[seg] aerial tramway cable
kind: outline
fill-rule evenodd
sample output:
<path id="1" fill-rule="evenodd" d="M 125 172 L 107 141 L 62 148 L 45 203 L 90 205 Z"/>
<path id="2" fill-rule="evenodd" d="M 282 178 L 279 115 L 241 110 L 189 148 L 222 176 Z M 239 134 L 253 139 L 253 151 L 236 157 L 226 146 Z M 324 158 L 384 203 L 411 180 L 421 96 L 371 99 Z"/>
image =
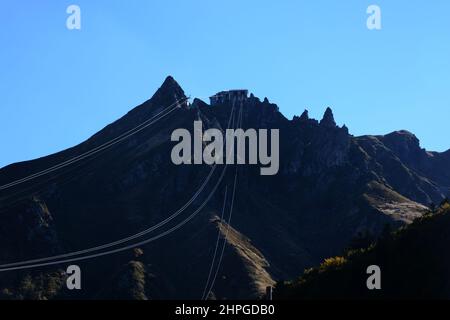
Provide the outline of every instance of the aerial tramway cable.
<path id="1" fill-rule="evenodd" d="M 101 151 L 106 149 L 132 136 L 153 124 L 157 122 L 171 113 L 179 107 L 179 102 L 189 99 L 188 97 L 178 100 L 168 107 L 164 109 L 154 116 L 135 127 L 123 133 L 117 137 L 106 142 L 101 145 L 94 148 L 82 154 L 55 165 L 51 167 L 23 178 L 14 181 L 1 186 L 0 187 L 0 191 L 7 189 L 34 179 L 50 173 L 69 165 L 75 163 Z"/>
<path id="2" fill-rule="evenodd" d="M 153 231 L 169 222 L 185 210 L 199 195 L 209 181 L 216 167 L 216 164 L 211 168 L 210 173 L 204 182 L 191 199 L 176 212 L 156 225 L 149 228 L 141 232 L 126 238 L 122 239 L 106 244 L 87 249 L 60 255 L 42 258 L 23 261 L 5 264 L 0 265 L 0 272 L 25 269 L 58 264 L 62 263 L 89 259 L 126 250 L 158 239 L 176 230 L 190 220 L 205 206 L 216 190 L 222 180 L 226 170 L 226 165 L 218 181 L 212 191 L 207 198 L 197 210 L 186 219 L 174 227 L 165 232 L 139 243 L 93 255 L 63 260 L 59 260 L 50 262 L 44 262 L 58 259 L 70 257 L 101 250 L 107 248 L 135 239 Z M 233 105 L 228 123 L 228 127 L 230 126 L 232 118 L 234 118 L 234 107 Z"/>
<path id="3" fill-rule="evenodd" d="M 208 291 L 206 292 L 208 286 L 208 282 L 211 276 L 208 276 L 208 280 L 205 286 L 205 289 L 201 299 L 203 300 L 207 300 L 213 288 L 220 269 L 228 236 L 229 231 L 231 227 L 231 223 L 232 215 L 234 207 L 235 195 L 237 183 L 238 175 L 238 167 L 236 166 L 235 174 L 234 179 L 233 189 L 231 201 L 229 217 L 228 218 L 227 227 L 224 238 L 221 252 L 216 270 L 210 286 Z M 239 116 L 238 125 L 242 127 L 242 101 Z M 216 243 L 216 248 L 211 266 L 210 273 L 211 275 L 214 264 L 214 262 L 217 252 L 217 245 Z M 218 231 L 218 243 L 220 235 L 220 228 Z"/>

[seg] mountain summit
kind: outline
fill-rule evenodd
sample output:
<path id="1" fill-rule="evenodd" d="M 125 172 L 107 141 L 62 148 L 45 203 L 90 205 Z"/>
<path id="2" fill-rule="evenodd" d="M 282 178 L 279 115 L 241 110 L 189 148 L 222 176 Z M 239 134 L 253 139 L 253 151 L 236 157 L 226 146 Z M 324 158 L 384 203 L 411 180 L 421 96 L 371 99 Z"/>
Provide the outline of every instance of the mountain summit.
<path id="1" fill-rule="evenodd" d="M 168 76 L 165 80 L 161 86 L 156 92 L 153 98 L 158 97 L 164 97 L 173 96 L 177 98 L 178 99 L 185 98 L 185 94 L 183 90 L 176 80 L 171 76 Z"/>
<path id="2" fill-rule="evenodd" d="M 333 112 L 331 108 L 329 107 L 328 106 L 321 121 L 320 120 L 320 124 L 329 127 L 335 127 L 336 125 L 336 121 L 335 123 Z"/>

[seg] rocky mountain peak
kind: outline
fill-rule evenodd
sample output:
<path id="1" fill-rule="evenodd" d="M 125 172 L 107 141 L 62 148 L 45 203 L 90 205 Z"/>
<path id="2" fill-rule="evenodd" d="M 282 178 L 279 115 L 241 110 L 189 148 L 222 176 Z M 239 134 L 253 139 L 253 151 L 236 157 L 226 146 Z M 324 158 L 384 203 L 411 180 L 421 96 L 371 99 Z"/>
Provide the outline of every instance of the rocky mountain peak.
<path id="1" fill-rule="evenodd" d="M 404 152 L 409 151 L 409 152 L 413 151 L 417 151 L 421 149 L 420 146 L 420 142 L 418 138 L 412 133 L 406 130 L 402 130 L 398 131 L 395 131 L 391 133 L 384 136 L 383 141 L 387 144 L 393 149 L 397 150 L 401 150 Z"/>
<path id="2" fill-rule="evenodd" d="M 385 138 L 393 139 L 405 142 L 409 142 L 408 141 L 419 144 L 419 140 L 418 139 L 414 134 L 409 131 L 405 130 L 398 130 L 400 131 L 395 131 L 385 135 Z"/>
<path id="3" fill-rule="evenodd" d="M 159 90 L 167 90 L 182 91 L 182 89 L 178 83 L 171 75 L 167 76 L 160 88 Z"/>
<path id="4" fill-rule="evenodd" d="M 308 110 L 305 109 L 303 113 L 301 114 L 300 119 L 301 121 L 305 121 L 309 119 L 309 114 Z"/>
<path id="5" fill-rule="evenodd" d="M 345 134 L 349 134 L 349 130 L 347 126 L 344 124 L 342 127 L 343 131 L 347 133 Z"/>
<path id="6" fill-rule="evenodd" d="M 158 100 L 161 102 L 159 103 L 166 102 L 171 103 L 175 100 L 177 100 L 182 99 L 186 97 L 184 91 L 178 83 L 172 76 L 168 76 L 165 80 L 161 86 L 152 97 L 152 100 Z"/>
<path id="7" fill-rule="evenodd" d="M 336 125 L 336 121 L 335 123 L 333 112 L 331 108 L 329 106 L 326 110 L 322 119 L 320 122 L 320 125 L 328 127 L 335 127 Z"/>

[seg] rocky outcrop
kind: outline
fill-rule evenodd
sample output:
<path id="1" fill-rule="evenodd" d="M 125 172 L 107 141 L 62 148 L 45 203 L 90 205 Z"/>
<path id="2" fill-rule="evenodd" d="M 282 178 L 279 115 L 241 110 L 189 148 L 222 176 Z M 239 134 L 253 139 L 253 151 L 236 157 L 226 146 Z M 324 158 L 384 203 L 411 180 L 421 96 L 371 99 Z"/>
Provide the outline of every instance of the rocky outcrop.
<path id="1" fill-rule="evenodd" d="M 334 127 L 336 126 L 336 122 L 335 122 L 333 113 L 331 109 L 331 108 L 328 107 L 326 110 L 322 119 L 320 122 L 321 125 L 327 127 Z"/>

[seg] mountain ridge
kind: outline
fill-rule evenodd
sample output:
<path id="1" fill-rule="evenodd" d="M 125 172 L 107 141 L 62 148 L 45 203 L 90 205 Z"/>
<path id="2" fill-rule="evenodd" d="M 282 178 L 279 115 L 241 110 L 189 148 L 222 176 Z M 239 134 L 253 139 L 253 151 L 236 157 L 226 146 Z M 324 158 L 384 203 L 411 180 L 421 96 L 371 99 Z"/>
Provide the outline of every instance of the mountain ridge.
<path id="1" fill-rule="evenodd" d="M 446 153 L 428 153 L 416 147 L 416 140 L 406 143 L 391 136 L 351 136 L 346 126 L 337 127 L 331 108 L 327 108 L 321 121 L 310 119 L 307 113 L 289 120 L 280 113 L 277 105 L 250 95 L 238 108 L 242 113 L 242 128 L 280 129 L 280 170 L 277 176 L 262 177 L 255 166 L 240 166 L 236 192 L 237 196 L 232 224 L 234 241 L 228 241 L 223 263 L 218 276 L 229 281 L 218 281 L 211 295 L 218 299 L 259 297 L 264 294 L 263 287 L 254 285 L 294 277 L 307 267 L 314 266 L 324 258 L 340 252 L 358 232 L 367 231 L 379 236 L 387 223 L 395 227 L 410 223 L 426 212 L 431 202 L 437 203 L 450 193 L 446 180 L 450 175 Z M 178 127 L 192 131 L 193 120 L 202 120 L 207 127 L 226 128 L 232 108 L 231 104 L 225 103 L 212 106 L 195 98 L 191 105 L 184 101 L 171 115 L 96 156 L 9 190 L 0 190 L 0 263 L 18 261 L 44 256 L 50 252 L 64 253 L 87 248 L 116 240 L 141 231 L 144 226 L 155 225 L 183 206 L 205 181 L 212 168 L 208 165 L 176 166 L 171 163 L 170 151 L 174 144 L 170 140 L 171 132 Z M 233 179 L 229 170 L 215 193 L 209 195 L 221 172 L 219 168 L 212 176 L 211 181 L 186 210 L 191 212 L 210 196 L 204 209 L 188 223 L 168 237 L 144 246 L 138 265 L 125 253 L 99 258 L 97 263 L 80 261 L 81 268 L 89 270 L 87 280 L 91 285 L 83 294 L 87 299 L 102 293 L 106 298 L 111 287 L 103 288 L 104 278 L 120 280 L 113 274 L 125 265 L 130 266 L 131 275 L 146 269 L 154 275 L 143 282 L 140 274 L 129 287 L 139 291 L 138 297 L 165 298 L 197 298 L 205 281 L 212 254 L 211 244 L 217 236 L 217 227 L 213 218 L 219 216 L 224 195 L 223 190 Z M 168 77 L 152 97 L 77 146 L 43 158 L 9 166 L 0 170 L 0 184 L 4 184 L 55 165 L 96 147 L 149 119 L 177 101 L 186 97 L 183 90 L 172 77 Z M 41 274 L 45 278 L 54 276 L 55 268 L 49 267 L 40 270 L 9 272 L 7 278 L 0 273 L 0 287 L 16 293 L 11 297 L 20 298 L 20 284 L 23 279 Z M 74 297 L 71 293 L 60 288 L 53 298 Z M 249 261 L 242 252 L 254 252 L 259 258 Z M 43 234 L 40 242 L 29 241 L 34 234 Z M 244 280 L 240 284 L 232 279 L 234 273 Z M 183 213 L 170 224 L 175 225 L 187 213 Z M 177 268 L 180 264 L 185 266 L 184 271 Z"/>

